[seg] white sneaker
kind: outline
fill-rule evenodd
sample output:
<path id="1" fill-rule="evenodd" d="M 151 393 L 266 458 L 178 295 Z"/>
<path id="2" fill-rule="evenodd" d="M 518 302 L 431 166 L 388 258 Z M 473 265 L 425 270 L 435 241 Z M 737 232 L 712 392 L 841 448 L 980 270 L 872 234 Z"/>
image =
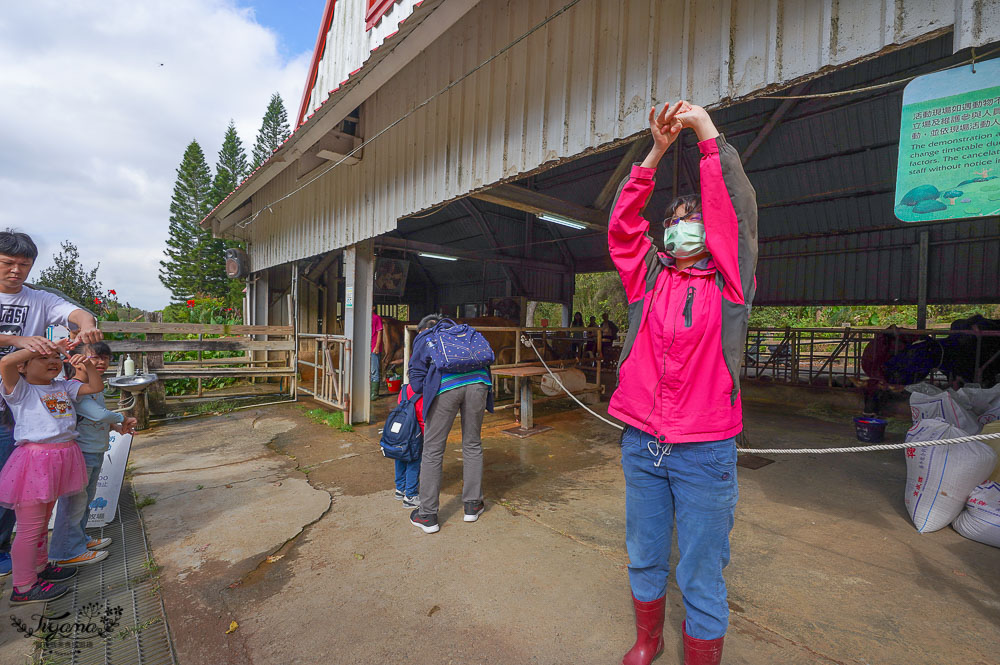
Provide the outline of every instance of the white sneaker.
<path id="1" fill-rule="evenodd" d="M 111 538 L 106 537 L 102 538 L 91 539 L 87 544 L 87 549 L 93 551 L 99 550 L 103 550 L 111 544 L 112 540 Z"/>

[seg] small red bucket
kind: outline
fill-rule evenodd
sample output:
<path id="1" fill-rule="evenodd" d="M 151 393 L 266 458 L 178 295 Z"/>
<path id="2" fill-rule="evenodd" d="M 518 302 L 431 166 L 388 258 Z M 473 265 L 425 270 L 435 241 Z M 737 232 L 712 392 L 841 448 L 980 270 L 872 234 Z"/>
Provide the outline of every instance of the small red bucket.
<path id="1" fill-rule="evenodd" d="M 390 394 L 394 394 L 399 392 L 401 388 L 402 380 L 400 379 L 386 379 L 387 388 Z"/>

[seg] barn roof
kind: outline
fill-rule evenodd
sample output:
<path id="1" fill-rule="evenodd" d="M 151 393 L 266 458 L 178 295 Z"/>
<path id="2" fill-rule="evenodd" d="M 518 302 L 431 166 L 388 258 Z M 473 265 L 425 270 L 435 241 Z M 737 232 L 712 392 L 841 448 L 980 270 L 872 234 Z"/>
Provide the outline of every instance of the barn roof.
<path id="1" fill-rule="evenodd" d="M 929 302 L 1000 301 L 1000 281 L 995 270 L 1000 263 L 1000 220 L 993 218 L 926 224 L 901 223 L 892 215 L 903 84 L 881 86 L 962 62 L 968 54 L 953 54 L 950 33 L 826 74 L 786 92 L 784 96 L 820 94 L 866 88 L 853 95 L 793 99 L 764 97 L 714 110 L 712 115 L 729 142 L 741 150 L 749 178 L 757 191 L 760 216 L 759 304 L 867 303 L 917 302 L 920 233 L 927 230 L 931 254 Z M 589 229 L 576 230 L 537 220 L 531 224 L 530 239 L 526 241 L 527 213 L 484 200 L 460 200 L 431 213 L 402 220 L 392 237 L 454 250 L 566 266 L 579 272 L 612 270 L 605 233 Z M 516 185 L 565 201 L 589 207 L 632 148 L 625 144 L 613 150 L 582 157 L 526 177 Z M 661 163 L 647 217 L 657 218 L 675 193 L 691 192 L 697 180 L 698 156 L 694 135 L 685 133 L 677 175 L 670 154 Z M 482 299 L 475 289 L 499 292 L 505 276 L 500 263 L 485 269 L 482 263 L 424 261 L 428 276 L 441 284 L 467 283 L 471 286 L 453 302 L 473 302 Z M 529 287 L 545 277 L 544 266 L 523 266 L 517 270 Z M 493 286 L 473 286 L 485 277 Z M 488 222 L 486 233 L 476 211 Z"/>

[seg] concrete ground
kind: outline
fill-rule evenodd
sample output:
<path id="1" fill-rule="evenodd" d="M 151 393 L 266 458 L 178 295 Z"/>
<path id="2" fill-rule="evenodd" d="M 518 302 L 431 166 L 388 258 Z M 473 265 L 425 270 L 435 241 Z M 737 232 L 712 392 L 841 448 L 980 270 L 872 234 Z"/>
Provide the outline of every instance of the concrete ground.
<path id="1" fill-rule="evenodd" d="M 624 543 L 624 490 L 616 431 L 559 402 L 540 411 L 538 421 L 555 429 L 522 441 L 499 432 L 512 424 L 510 410 L 488 418 L 484 428 L 486 512 L 476 524 L 461 521 L 461 459 L 456 427 L 446 455 L 440 533 L 427 536 L 408 523 L 408 511 L 392 498 L 392 464 L 378 453 L 376 425 L 344 433 L 306 418 L 303 405 L 272 406 L 183 421 L 138 435 L 132 453 L 137 495 L 156 499 L 142 510 L 151 546 L 161 570 L 163 593 L 179 663 L 336 664 L 616 664 L 634 638 Z M 901 451 L 880 454 L 772 456 L 774 463 L 755 470 L 740 468 L 740 496 L 728 575 L 732 615 L 724 662 L 735 664 L 983 665 L 1000 661 L 1000 550 L 964 539 L 950 528 L 921 536 L 912 526 L 901 502 L 906 470 Z M 751 403 L 746 406 L 747 433 L 756 447 L 839 446 L 854 442 L 849 414 L 836 422 L 814 419 L 780 405 Z M 668 649 L 655 663 L 680 663 L 681 596 L 672 582 L 665 636 Z"/>

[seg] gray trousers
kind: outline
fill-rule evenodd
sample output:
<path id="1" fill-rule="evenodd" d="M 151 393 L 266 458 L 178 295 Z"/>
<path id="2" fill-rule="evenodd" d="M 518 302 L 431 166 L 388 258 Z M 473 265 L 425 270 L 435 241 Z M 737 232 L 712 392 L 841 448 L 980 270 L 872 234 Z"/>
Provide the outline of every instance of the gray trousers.
<path id="1" fill-rule="evenodd" d="M 474 384 L 457 388 L 437 395 L 425 417 L 425 431 L 419 483 L 420 514 L 428 516 L 438 514 L 443 461 L 448 436 L 457 414 L 461 413 L 462 429 L 463 481 L 462 501 L 466 502 L 482 500 L 483 455 L 482 451 L 481 430 L 490 387 L 483 384 Z"/>

